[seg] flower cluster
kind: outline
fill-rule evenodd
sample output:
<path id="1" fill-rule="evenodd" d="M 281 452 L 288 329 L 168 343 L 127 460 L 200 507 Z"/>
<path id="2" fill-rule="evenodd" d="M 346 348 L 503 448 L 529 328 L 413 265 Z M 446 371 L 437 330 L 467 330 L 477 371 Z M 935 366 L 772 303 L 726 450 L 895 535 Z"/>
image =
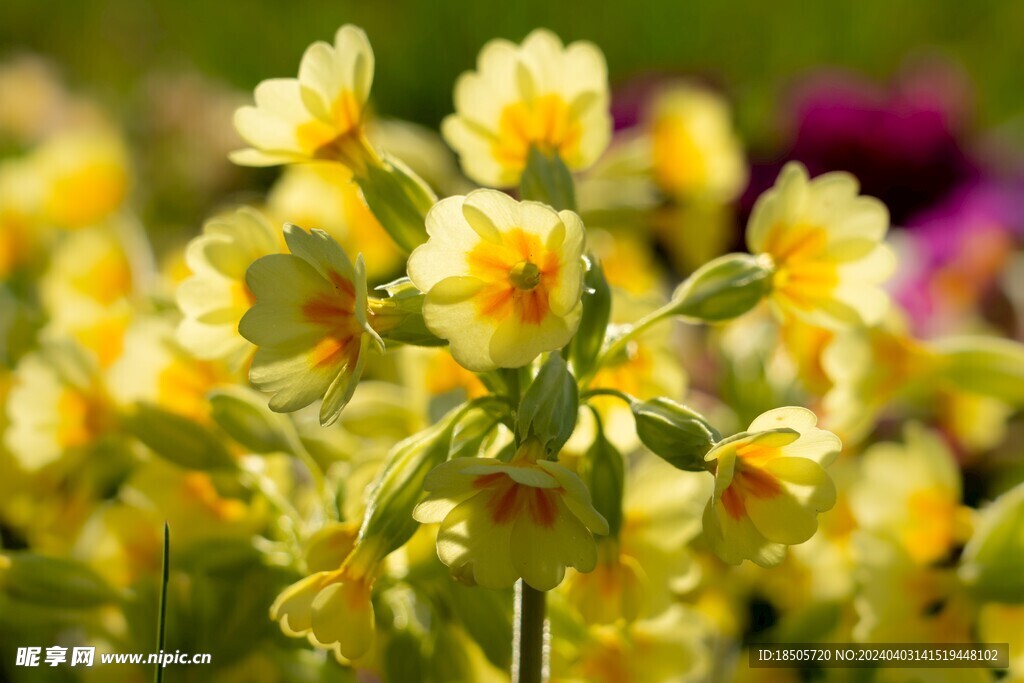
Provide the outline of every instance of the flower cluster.
<path id="1" fill-rule="evenodd" d="M 1012 447 L 1024 401 L 1024 345 L 1010 333 L 1024 316 L 1013 208 L 1024 194 L 1011 178 L 963 187 L 908 222 L 915 234 L 889 226 L 931 196 L 893 197 L 894 178 L 869 176 L 876 163 L 836 164 L 807 146 L 828 106 L 805 107 L 788 163 L 751 164 L 731 107 L 730 93 L 678 78 L 653 78 L 612 97 L 605 58 L 598 46 L 535 29 L 519 43 L 493 39 L 454 84 L 453 111 L 436 130 L 379 116 L 369 99 L 377 65 L 367 32 L 349 24 L 302 54 L 296 78 L 265 79 L 232 121 L 248 148 L 230 154 L 238 166 L 284 166 L 274 180 L 233 170 L 178 185 L 155 144 L 138 145 L 33 61 L 0 64 L 0 153 L 0 203 L 0 635 L 28 627 L 37 643 L 76 640 L 102 651 L 147 651 L 159 600 L 164 650 L 209 650 L 214 680 L 507 681 L 645 681 L 728 679 L 759 679 L 741 651 L 752 640 L 965 643 L 981 638 L 1020 645 L 1023 490 Z M 184 102 L 145 132 L 218 120 L 200 139 L 227 141 L 234 94 L 177 84 Z M 167 208 L 217 207 L 186 237 Z M 893 167 L 913 169 L 919 158 L 901 133 L 892 142 Z M 228 190 L 249 204 L 227 207 L 213 196 Z M 127 663 L 125 677 L 142 680 L 153 672 Z M 155 94 L 145 111 L 163 112 L 168 98 Z M 969 226 L 939 236 L 959 215 Z"/>

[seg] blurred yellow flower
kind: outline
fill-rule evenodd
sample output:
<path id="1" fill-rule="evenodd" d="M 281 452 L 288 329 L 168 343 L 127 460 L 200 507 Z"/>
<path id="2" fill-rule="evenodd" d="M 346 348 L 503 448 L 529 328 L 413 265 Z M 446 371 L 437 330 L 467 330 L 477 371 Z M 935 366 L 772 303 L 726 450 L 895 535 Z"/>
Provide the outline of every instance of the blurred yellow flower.
<path id="1" fill-rule="evenodd" d="M 14 384 L 7 397 L 6 406 L 9 425 L 4 434 L 4 444 L 25 470 L 36 470 L 60 459 L 65 453 L 89 446 L 114 428 L 117 420 L 116 407 L 89 361 L 77 347 L 61 346 L 31 353 L 20 360 L 13 373 Z"/>
<path id="2" fill-rule="evenodd" d="M 520 46 L 505 40 L 494 40 L 485 45 L 478 56 L 476 72 L 465 72 L 456 83 L 454 95 L 456 113 L 447 117 L 442 124 L 442 133 L 449 144 L 459 153 L 465 174 L 479 183 L 495 187 L 509 187 L 517 185 L 532 147 L 550 156 L 556 154 L 571 170 L 582 170 L 593 164 L 607 147 L 611 134 L 611 121 L 608 111 L 607 71 L 604 56 L 596 46 L 588 42 L 575 42 L 565 47 L 557 36 L 543 28 L 529 34 Z"/>
<path id="3" fill-rule="evenodd" d="M 267 198 L 267 211 L 278 220 L 323 230 L 333 237 L 347 253 L 361 253 L 366 261 L 368 279 L 379 282 L 382 278 L 395 276 L 404 262 L 403 254 L 370 210 L 348 170 L 336 165 L 317 164 L 288 167 L 272 188 Z"/>
<path id="4" fill-rule="evenodd" d="M 529 363 L 541 353 L 558 349 L 568 343 L 578 326 L 582 308 L 584 228 L 578 216 L 570 211 L 558 212 L 537 202 L 518 202 L 495 190 L 478 190 L 467 195 L 448 198 L 433 206 L 427 217 L 428 241 L 413 252 L 408 263 L 409 277 L 416 286 L 427 293 L 423 309 L 424 321 L 432 333 L 450 341 L 452 354 L 462 366 L 477 372 L 502 367 L 519 367 Z"/>
<path id="5" fill-rule="evenodd" d="M 904 429 L 904 443 L 879 443 L 870 447 L 862 456 L 862 477 L 850 493 L 851 507 L 859 526 L 875 534 L 892 538 L 901 544 L 912 559 L 923 565 L 946 558 L 955 546 L 966 541 L 972 531 L 968 508 L 961 507 L 961 484 L 958 464 L 942 437 L 913 422 Z"/>
<path id="6" fill-rule="evenodd" d="M 16 269 L 30 260 L 41 237 L 38 222 L 38 188 L 27 162 L 21 159 L 3 161 L 0 165 L 0 279 L 5 279 Z"/>
<path id="7" fill-rule="evenodd" d="M 675 84 L 658 95 L 653 104 L 649 132 L 653 175 L 658 187 L 671 196 L 685 199 L 721 202 L 733 201 L 743 190 L 748 176 L 741 144 L 731 125 L 728 105 L 721 97 L 707 90 L 683 84 Z"/>
<path id="8" fill-rule="evenodd" d="M 110 367 L 107 376 L 110 393 L 121 404 L 144 402 L 156 405 L 201 423 L 209 422 L 210 405 L 207 396 L 212 389 L 235 383 L 239 378 L 237 374 L 232 374 L 224 364 L 214 361 L 196 360 L 175 342 L 174 328 L 168 321 L 154 317 L 146 317 L 136 321 L 126 333 L 124 354 Z"/>
<path id="9" fill-rule="evenodd" d="M 102 129 L 83 129 L 60 133 L 50 138 L 32 153 L 31 159 L 42 185 L 42 213 L 46 221 L 58 227 L 71 229 L 94 225 L 118 210 L 126 199 L 130 178 L 128 153 L 123 140 L 115 133 Z"/>
<path id="10" fill-rule="evenodd" d="M 246 270 L 259 257 L 281 252 L 281 238 L 263 216 L 253 209 L 241 208 L 232 213 L 209 220 L 203 227 L 203 234 L 190 241 L 185 258 L 192 275 L 182 282 L 176 290 L 176 300 L 184 316 L 177 329 L 177 339 L 185 349 L 200 359 L 227 359 L 238 364 L 250 354 L 252 347 L 238 332 L 239 321 L 255 300 L 245 281 Z"/>
<path id="11" fill-rule="evenodd" d="M 323 397 L 319 415 L 322 426 L 333 423 L 355 391 L 371 340 L 380 341 L 367 322 L 367 297 L 365 273 L 361 258 L 353 265 L 343 250 L 324 231 L 314 230 L 310 234 L 295 225 L 287 225 L 283 231 L 291 254 L 272 254 L 261 258 L 250 266 L 245 280 L 256 301 L 239 323 L 239 333 L 258 347 L 250 372 L 250 379 L 258 389 L 275 393 L 268 404 L 276 412 L 294 412 Z"/>
<path id="12" fill-rule="evenodd" d="M 375 636 L 375 616 L 371 598 L 372 587 L 378 573 L 382 558 L 377 544 L 372 541 L 356 541 L 357 528 L 348 526 L 349 538 L 353 548 L 339 568 L 327 571 L 317 571 L 285 589 L 276 599 L 270 609 L 271 619 L 278 621 L 283 632 L 290 636 L 305 636 L 317 647 L 334 649 L 348 660 L 357 659 L 369 651 Z"/>
<path id="13" fill-rule="evenodd" d="M 528 440 L 508 463 L 492 458 L 465 457 L 446 462 L 429 473 L 423 486 L 429 495 L 415 508 L 414 517 L 422 523 L 441 523 L 437 538 L 438 555 L 457 577 L 488 588 L 508 587 L 520 578 L 536 590 L 550 590 L 562 582 L 567 565 L 585 573 L 596 567 L 597 551 L 592 533 L 607 534 L 608 523 L 592 506 L 589 492 L 577 475 L 557 463 L 541 459 L 543 448 L 534 440 Z"/>
<path id="14" fill-rule="evenodd" d="M 708 680 L 710 675 L 709 649 L 705 641 L 709 630 L 706 621 L 689 608 L 676 604 L 665 610 L 656 617 L 617 626 L 593 626 L 588 629 L 570 661 L 563 662 L 556 658 L 553 666 L 552 683 L 622 683 L 626 682 L 647 683 L 694 683 Z"/>
<path id="15" fill-rule="evenodd" d="M 891 274 L 895 266 L 893 252 L 883 242 L 889 223 L 888 211 L 882 203 L 873 198 L 858 195 L 859 184 L 852 175 L 840 172 L 829 173 L 810 180 L 803 165 L 793 162 L 784 167 L 774 187 L 758 197 L 748 224 L 746 241 L 751 252 L 771 259 L 775 269 L 771 299 L 782 316 L 796 316 L 811 324 L 833 328 L 881 322 L 889 306 L 889 298 L 880 286 Z"/>
<path id="16" fill-rule="evenodd" d="M 374 71 L 374 54 L 365 33 L 354 25 L 344 25 L 337 31 L 333 47 L 321 40 L 310 46 L 302 57 L 298 79 L 281 78 L 262 81 L 255 89 L 255 106 L 245 106 L 235 112 L 235 126 L 239 133 L 252 147 L 232 153 L 231 158 L 235 163 L 250 166 L 265 166 L 317 159 L 339 161 L 357 173 L 365 171 L 366 162 L 377 158 L 363 132 L 364 109 L 372 83 Z"/>
<path id="17" fill-rule="evenodd" d="M 713 550 L 729 564 L 740 564 L 745 558 L 763 566 L 773 566 L 782 560 L 786 546 L 802 543 L 811 538 L 817 529 L 817 514 L 831 508 L 836 500 L 835 486 L 824 469 L 835 459 L 841 448 L 841 442 L 833 433 L 815 427 L 817 419 L 811 411 L 796 406 L 769 410 L 754 420 L 746 431 L 717 443 L 704 458 L 715 467 L 715 493 L 704 510 L 704 535 Z"/>

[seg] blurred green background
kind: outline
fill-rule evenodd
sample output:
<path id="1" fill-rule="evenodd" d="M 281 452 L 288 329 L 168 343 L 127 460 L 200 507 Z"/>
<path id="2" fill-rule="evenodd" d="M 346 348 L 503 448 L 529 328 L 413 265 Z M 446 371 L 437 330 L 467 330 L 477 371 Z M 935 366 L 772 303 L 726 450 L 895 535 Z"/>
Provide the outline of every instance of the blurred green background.
<path id="1" fill-rule="evenodd" d="M 534 27 L 547 26 L 567 40 L 585 38 L 597 42 L 607 54 L 613 83 L 651 69 L 672 69 L 704 75 L 725 85 L 740 105 L 736 114 L 743 132 L 758 141 L 771 133 L 773 106 L 782 86 L 806 68 L 839 64 L 884 79 L 915 53 L 937 51 L 961 63 L 976 86 L 979 125 L 1000 125 L 1024 114 L 1021 65 L 1024 60 L 1024 3 L 1013 0 L 883 0 L 857 1 L 790 0 L 734 2 L 667 0 L 644 2 L 553 2 L 549 0 L 517 0 L 513 2 L 401 2 L 353 0 L 234 3 L 203 0 L 111 0 L 52 2 L 5 0 L 0 4 L 0 54 L 28 50 L 50 56 L 64 67 L 71 84 L 90 89 L 117 106 L 129 99 L 141 74 L 194 68 L 247 91 L 263 78 L 295 75 L 301 53 L 314 39 L 330 40 L 337 26 L 350 21 L 366 28 L 378 56 L 374 97 L 380 112 L 434 125 L 450 110 L 453 78 L 473 64 L 480 46 L 495 35 L 519 40 Z"/>

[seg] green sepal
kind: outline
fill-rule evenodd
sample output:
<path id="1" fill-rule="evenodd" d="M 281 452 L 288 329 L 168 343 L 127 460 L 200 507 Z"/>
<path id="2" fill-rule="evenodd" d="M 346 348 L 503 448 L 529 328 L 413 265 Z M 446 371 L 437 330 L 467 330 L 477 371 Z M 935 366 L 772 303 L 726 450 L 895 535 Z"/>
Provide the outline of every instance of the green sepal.
<path id="1" fill-rule="evenodd" d="M 410 252 L 427 240 L 425 221 L 426 214 L 437 201 L 436 196 L 426 183 L 410 169 L 395 158 L 385 157 L 380 165 L 372 164 L 367 166 L 365 174 L 354 177 L 359 185 L 366 203 L 380 224 L 403 250 Z"/>
<path id="2" fill-rule="evenodd" d="M 735 253 L 722 256 L 704 265 L 687 278 L 676 290 L 669 305 L 672 315 L 679 315 L 709 322 L 716 322 L 735 318 L 753 309 L 771 290 L 774 270 L 765 260 L 748 254 Z"/>
<path id="3" fill-rule="evenodd" d="M 578 473 L 590 492 L 594 508 L 608 521 L 610 538 L 617 538 L 622 525 L 623 517 L 622 503 L 624 488 L 624 463 L 623 456 L 613 444 L 607 439 L 602 430 L 598 430 L 595 440 L 579 463 Z"/>
<path id="4" fill-rule="evenodd" d="M 561 354 L 552 352 L 521 399 L 517 421 L 517 436 L 520 443 L 531 437 L 536 438 L 544 448 L 548 457 L 557 455 L 574 431 L 577 419 L 579 400 L 577 384 Z"/>
<path id="5" fill-rule="evenodd" d="M 599 262 L 593 255 L 587 257 L 589 267 L 585 275 L 585 289 L 582 299 L 582 314 L 578 329 L 570 344 L 570 356 L 575 372 L 580 375 L 585 375 L 593 366 L 601 350 L 610 318 L 612 298 L 611 291 Z"/>
<path id="6" fill-rule="evenodd" d="M 526 164 L 520 180 L 520 194 L 523 199 L 541 202 L 550 206 L 557 210 L 576 210 L 575 188 L 572 175 L 557 153 L 547 155 L 535 146 L 530 148 Z"/>
<path id="7" fill-rule="evenodd" d="M 706 471 L 704 456 L 722 437 L 699 413 L 666 398 L 657 398 L 652 400 L 633 402 L 632 407 L 638 436 L 647 448 L 666 461 L 679 469 L 689 471 Z"/>

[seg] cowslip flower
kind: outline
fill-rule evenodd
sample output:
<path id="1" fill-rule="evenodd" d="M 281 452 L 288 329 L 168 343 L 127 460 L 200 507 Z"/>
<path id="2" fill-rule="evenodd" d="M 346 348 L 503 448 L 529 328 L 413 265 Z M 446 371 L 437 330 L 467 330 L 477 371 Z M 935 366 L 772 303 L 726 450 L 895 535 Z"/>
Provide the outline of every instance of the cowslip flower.
<path id="1" fill-rule="evenodd" d="M 203 226 L 203 234 L 190 241 L 186 254 L 186 261 L 193 274 L 177 288 L 176 299 L 184 317 L 178 327 L 177 338 L 181 345 L 198 358 L 207 360 L 220 358 L 240 360 L 248 355 L 252 348 L 249 342 L 238 334 L 238 322 L 253 303 L 253 297 L 244 280 L 248 266 L 261 257 L 280 252 L 280 238 L 261 214 L 251 208 L 240 208 L 233 213 L 212 219 Z"/>
<path id="2" fill-rule="evenodd" d="M 429 240 L 412 252 L 408 264 L 408 276 L 417 287 L 427 293 L 423 308 L 424 321 L 432 333 L 450 342 L 452 355 L 465 368 L 479 372 L 501 367 L 519 367 L 529 363 L 541 353 L 557 349 L 568 343 L 578 326 L 582 309 L 584 227 L 579 217 L 571 211 L 558 212 L 538 202 L 519 202 L 495 190 L 477 190 L 466 196 L 449 197 L 435 205 L 425 219 Z"/>
<path id="3" fill-rule="evenodd" d="M 456 112 L 442 122 L 442 135 L 460 156 L 463 169 L 468 176 L 479 183 L 496 187 L 510 187 L 518 184 L 531 148 L 535 147 L 549 156 L 555 154 L 572 170 L 582 170 L 593 164 L 608 145 L 611 133 L 611 121 L 608 111 L 607 70 L 603 54 L 590 42 L 576 42 L 564 47 L 559 38 L 548 30 L 538 29 L 529 34 L 520 46 L 502 39 L 490 41 L 479 53 L 476 72 L 465 72 L 457 81 L 454 94 Z"/>
<path id="4" fill-rule="evenodd" d="M 347 547 L 334 549 L 342 551 L 343 562 L 333 570 L 310 565 L 314 573 L 287 587 L 276 599 L 270 609 L 271 619 L 279 622 L 282 632 L 290 636 L 305 636 L 314 646 L 334 650 L 348 660 L 358 659 L 369 651 L 375 636 L 375 614 L 371 600 L 373 584 L 381 570 L 382 555 L 380 546 L 375 539 L 357 540 L 358 530 L 355 525 L 341 525 L 334 534 L 336 543 Z"/>
<path id="5" fill-rule="evenodd" d="M 255 89 L 255 106 L 245 106 L 236 111 L 234 122 L 238 133 L 253 147 L 235 152 L 230 157 L 235 163 L 248 166 L 266 166 L 319 159 L 340 161 L 358 174 L 376 155 L 363 133 L 364 109 L 373 80 L 374 54 L 365 33 L 354 25 L 344 25 L 337 31 L 333 46 L 319 40 L 306 50 L 300 64 L 298 79 L 288 78 L 269 79 L 262 82 Z"/>
<path id="6" fill-rule="evenodd" d="M 649 133 L 653 176 L 661 189 L 672 196 L 690 199 L 708 199 L 721 202 L 732 201 L 742 192 L 747 180 L 747 172 L 742 147 L 732 127 L 727 103 L 719 96 L 709 91 L 682 84 L 676 84 L 659 95 L 653 102 Z"/>
<path id="7" fill-rule="evenodd" d="M 851 508 L 859 527 L 875 534 L 895 539 L 915 562 L 923 565 L 944 559 L 957 544 L 965 541 L 970 534 L 971 527 L 970 510 L 961 506 L 962 487 L 959 468 L 953 454 L 940 436 L 916 423 L 910 423 L 905 427 L 903 444 L 885 442 L 874 444 L 865 451 L 861 459 L 861 477 L 850 493 Z"/>
<path id="8" fill-rule="evenodd" d="M 364 365 L 368 345 L 379 338 L 367 323 L 367 297 L 365 273 L 361 258 L 353 265 L 344 252 L 326 233 L 315 229 L 310 234 L 295 225 L 286 225 L 283 233 L 291 254 L 272 254 L 255 261 L 247 271 L 246 282 L 256 301 L 239 322 L 239 333 L 258 347 L 250 371 L 250 380 L 258 389 L 275 393 L 268 404 L 276 412 L 294 412 L 323 397 L 319 415 L 322 426 L 333 423 L 354 392 Z"/>
<path id="9" fill-rule="evenodd" d="M 746 231 L 749 250 L 770 260 L 774 267 L 772 301 L 782 316 L 794 316 L 814 325 L 837 328 L 881 322 L 889 307 L 889 298 L 880 285 L 893 273 L 895 262 L 892 250 L 882 242 L 890 222 L 887 209 L 877 199 L 858 195 L 859 185 L 853 176 L 840 172 L 828 173 L 810 180 L 805 168 L 797 163 L 789 163 L 783 169 L 774 187 L 758 197 Z"/>
<path id="10" fill-rule="evenodd" d="M 592 534 L 608 534 L 608 523 L 592 506 L 589 492 L 578 476 L 557 463 L 541 459 L 543 448 L 535 439 L 524 443 L 510 462 L 476 457 L 457 458 L 438 466 L 427 475 L 424 486 L 429 495 L 415 507 L 413 515 L 420 523 L 441 523 L 437 538 L 437 554 L 458 578 L 489 588 L 509 587 L 520 578 L 537 590 L 551 590 L 562 581 L 567 565 L 583 572 L 593 571 L 597 561 L 597 548 Z"/>
<path id="11" fill-rule="evenodd" d="M 267 211 L 281 222 L 290 222 L 323 230 L 332 236 L 347 253 L 361 253 L 367 263 L 367 278 L 372 281 L 380 281 L 394 276 L 406 261 L 403 254 L 368 207 L 358 185 L 352 181 L 352 174 L 344 167 L 333 164 L 308 164 L 288 166 L 267 195 Z"/>
<path id="12" fill-rule="evenodd" d="M 21 358 L 13 373 L 14 383 L 7 397 L 6 410 L 9 423 L 4 435 L 4 446 L 24 470 L 35 471 L 63 458 L 66 454 L 87 449 L 117 428 L 118 410 L 90 357 L 80 347 L 71 345 L 54 345 L 31 353 Z"/>
<path id="13" fill-rule="evenodd" d="M 800 407 L 786 407 L 768 411 L 754 420 L 747 431 L 717 443 L 704 457 L 714 466 L 715 490 L 705 509 L 703 520 L 705 537 L 712 549 L 726 562 L 738 565 L 746 558 L 762 566 L 773 566 L 782 560 L 786 546 L 800 544 L 811 538 L 817 529 L 817 513 L 833 508 L 836 498 L 835 486 L 824 469 L 837 457 L 841 447 L 840 439 L 830 432 L 817 428 L 815 413 Z"/>

